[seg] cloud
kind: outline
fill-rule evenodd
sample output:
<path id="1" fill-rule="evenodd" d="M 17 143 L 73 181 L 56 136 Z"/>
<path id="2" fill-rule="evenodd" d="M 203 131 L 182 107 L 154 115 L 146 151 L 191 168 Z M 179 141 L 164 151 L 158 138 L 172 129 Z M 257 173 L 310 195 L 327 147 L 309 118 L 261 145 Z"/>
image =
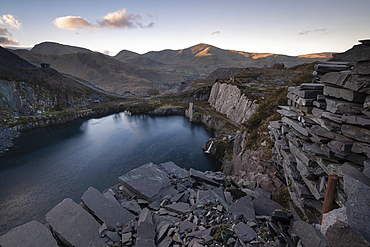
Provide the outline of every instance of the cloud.
<path id="1" fill-rule="evenodd" d="M 85 19 L 79 16 L 67 16 L 63 17 L 60 17 L 56 18 L 53 22 L 54 25 L 61 29 L 64 29 L 77 31 L 77 29 L 82 28 L 88 29 L 91 28 L 98 28 L 98 27 L 91 23 L 90 23 Z"/>
<path id="2" fill-rule="evenodd" d="M 1 18 L 0 16 L 0 24 L 4 24 L 2 23 L 8 24 L 11 28 L 20 29 L 21 25 L 22 25 L 21 22 L 20 22 L 16 19 L 15 18 L 13 15 L 9 14 L 5 15 L 4 14 Z"/>
<path id="3" fill-rule="evenodd" d="M 97 24 L 94 24 L 83 18 L 79 16 L 70 16 L 60 17 L 56 18 L 53 22 L 54 25 L 61 29 L 66 29 L 75 31 L 82 28 L 87 29 L 98 29 L 102 28 L 111 29 L 122 28 L 120 29 L 127 28 L 138 28 L 136 27 L 145 28 L 152 28 L 155 24 L 153 21 L 148 24 L 143 24 L 143 18 L 138 14 L 134 14 L 127 12 L 126 8 L 119 10 L 104 15 L 101 20 L 97 20 Z M 153 14 L 149 14 L 150 18 L 151 16 L 155 17 L 157 15 Z"/>
<path id="4" fill-rule="evenodd" d="M 134 28 L 139 27 L 144 28 L 153 27 L 154 23 L 152 22 L 148 25 L 144 25 L 142 22 L 142 17 L 138 14 L 127 13 L 127 9 L 123 8 L 125 9 L 118 10 L 114 12 L 111 12 L 107 14 L 102 18 L 104 19 L 97 22 L 100 27 L 111 29 L 118 28 Z"/>
<path id="5" fill-rule="evenodd" d="M 7 45 L 19 45 L 19 42 L 9 37 L 0 37 L 0 45 L 4 46 Z"/>
<path id="6" fill-rule="evenodd" d="M 7 36 L 12 36 L 8 31 L 6 28 L 1 28 L 0 26 L 0 36 L 4 36 L 9 35 Z"/>
<path id="7" fill-rule="evenodd" d="M 301 32 L 299 32 L 299 35 L 305 35 L 311 33 L 319 33 L 324 34 L 328 34 L 333 30 L 331 30 L 327 28 L 322 28 L 324 29 L 307 30 L 305 30 Z"/>
<path id="8" fill-rule="evenodd" d="M 218 35 L 222 33 L 219 31 L 214 31 L 216 32 L 212 32 L 211 35 Z"/>

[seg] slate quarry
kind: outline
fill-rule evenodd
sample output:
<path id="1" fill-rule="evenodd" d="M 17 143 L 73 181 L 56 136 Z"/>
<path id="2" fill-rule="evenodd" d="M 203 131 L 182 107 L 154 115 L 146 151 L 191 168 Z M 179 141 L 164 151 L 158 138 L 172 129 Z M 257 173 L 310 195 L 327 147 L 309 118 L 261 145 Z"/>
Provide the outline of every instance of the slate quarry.
<path id="1" fill-rule="evenodd" d="M 120 183 L 102 193 L 92 187 L 88 188 L 83 195 L 79 204 L 68 198 L 63 200 L 46 214 L 46 225 L 34 221 L 15 228 L 0 237 L 0 246 L 32 246 L 36 243 L 40 246 L 107 246 L 174 247 L 187 246 L 191 247 L 210 246 L 240 247 L 245 246 L 295 246 L 309 243 L 307 239 L 321 243 L 325 246 L 330 246 L 324 243 L 323 236 L 315 231 L 313 226 L 303 221 L 292 206 L 293 212 L 288 211 L 276 202 L 271 200 L 268 192 L 264 191 L 255 183 L 256 187 L 251 188 L 243 187 L 221 172 L 203 172 L 192 169 L 188 171 L 179 167 L 171 161 L 158 165 L 148 163 L 119 177 Z M 299 226 L 299 229 L 291 233 L 287 230 L 294 224 Z M 307 238 L 305 232 L 311 233 Z"/>
<path id="2" fill-rule="evenodd" d="M 333 243 L 332 237 L 339 232 L 338 227 L 347 228 L 356 232 L 368 241 L 370 241 L 370 82 L 370 47 L 367 41 L 359 41 L 363 43 L 341 54 L 337 54 L 333 57 L 339 61 L 316 64 L 315 79 L 312 83 L 304 83 L 296 87 L 290 87 L 287 94 L 288 106 L 279 106 L 279 111 L 283 120 L 270 122 L 269 126 L 271 138 L 274 143 L 273 151 L 276 155 L 276 167 L 285 179 L 290 195 L 294 202 L 311 222 L 318 223 L 321 215 L 329 175 L 335 175 L 339 178 L 336 187 L 333 209 L 341 207 L 341 211 L 331 211 L 323 216 L 323 234 L 329 234 L 329 239 Z M 336 233 L 325 231 L 328 229 L 336 229 Z M 352 58 L 348 61 L 341 60 L 342 58 Z M 339 241 L 332 246 L 340 246 Z M 332 225 L 326 224 L 329 219 Z"/>

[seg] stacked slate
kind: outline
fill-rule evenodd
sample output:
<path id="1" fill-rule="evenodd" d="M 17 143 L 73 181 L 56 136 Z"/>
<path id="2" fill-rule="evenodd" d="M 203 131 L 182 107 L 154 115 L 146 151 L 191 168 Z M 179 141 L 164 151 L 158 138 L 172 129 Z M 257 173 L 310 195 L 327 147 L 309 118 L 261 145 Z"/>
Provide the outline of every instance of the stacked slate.
<path id="1" fill-rule="evenodd" d="M 343 207 L 347 206 L 348 224 L 353 227 L 369 240 L 370 236 L 366 229 L 370 229 L 370 223 L 365 224 L 359 223 L 361 217 L 370 219 L 370 195 L 357 196 L 358 191 L 351 189 L 358 184 L 350 182 L 349 176 L 359 182 L 364 190 L 369 189 L 370 177 L 370 51 L 369 42 L 363 42 L 364 49 L 356 49 L 356 56 L 360 59 L 356 60 L 349 50 L 344 55 L 351 57 L 351 61 L 346 62 L 334 62 L 323 67 L 322 63 L 316 66 L 317 74 L 322 74 L 314 83 L 304 83 L 297 87 L 290 87 L 288 91 L 288 106 L 280 106 L 279 112 L 282 117 L 281 121 L 270 122 L 270 135 L 275 144 L 274 151 L 277 155 L 277 164 L 279 171 L 284 175 L 292 200 L 312 222 L 317 222 L 321 214 L 328 176 L 335 175 L 339 176 L 335 194 L 335 207 Z M 369 53 L 357 55 L 359 50 Z M 328 73 L 323 74 L 323 68 Z M 354 197 L 358 201 L 354 204 Z"/>

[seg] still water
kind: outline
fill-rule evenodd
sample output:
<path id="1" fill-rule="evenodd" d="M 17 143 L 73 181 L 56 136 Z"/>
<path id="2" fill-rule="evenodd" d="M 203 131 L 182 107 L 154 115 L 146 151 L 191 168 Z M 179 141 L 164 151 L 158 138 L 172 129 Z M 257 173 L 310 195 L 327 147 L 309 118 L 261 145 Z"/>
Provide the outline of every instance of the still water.
<path id="1" fill-rule="evenodd" d="M 0 236 L 14 227 L 32 220 L 38 220 L 43 223 L 44 215 L 59 202 L 68 197 L 79 203 L 83 193 L 90 185 L 102 191 L 118 183 L 118 177 L 132 169 L 149 162 L 157 164 L 169 161 L 175 162 L 178 166 L 188 169 L 193 168 L 203 171 L 220 169 L 220 163 L 206 155 L 200 147 L 213 135 L 202 126 L 191 124 L 184 116 L 150 116 L 144 115 L 126 116 L 121 113 L 95 119 L 71 122 L 60 126 L 54 126 L 32 130 L 25 133 L 15 141 L 14 147 L 0 159 Z"/>

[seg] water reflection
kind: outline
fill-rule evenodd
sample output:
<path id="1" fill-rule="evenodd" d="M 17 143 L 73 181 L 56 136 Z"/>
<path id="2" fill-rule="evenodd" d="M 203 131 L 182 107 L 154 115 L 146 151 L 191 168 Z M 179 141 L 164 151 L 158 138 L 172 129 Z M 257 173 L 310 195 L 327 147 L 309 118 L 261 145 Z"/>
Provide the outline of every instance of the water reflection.
<path id="1" fill-rule="evenodd" d="M 201 126 L 192 124 L 182 116 L 156 117 L 144 115 L 126 116 L 122 113 L 105 117 L 83 121 L 75 121 L 64 125 L 32 130 L 26 133 L 16 141 L 15 147 L 0 159 L 0 235 L 4 233 L 11 228 L 32 220 L 38 220 L 42 222 L 46 213 L 54 206 L 65 198 L 70 197 L 76 202 L 80 202 L 81 195 L 91 185 L 102 191 L 117 183 L 117 178 L 126 172 L 145 163 L 152 162 L 157 164 L 171 160 L 180 166 L 188 169 L 192 167 L 201 170 L 216 170 L 220 169 L 220 164 L 203 153 L 201 146 L 213 135 Z"/>

